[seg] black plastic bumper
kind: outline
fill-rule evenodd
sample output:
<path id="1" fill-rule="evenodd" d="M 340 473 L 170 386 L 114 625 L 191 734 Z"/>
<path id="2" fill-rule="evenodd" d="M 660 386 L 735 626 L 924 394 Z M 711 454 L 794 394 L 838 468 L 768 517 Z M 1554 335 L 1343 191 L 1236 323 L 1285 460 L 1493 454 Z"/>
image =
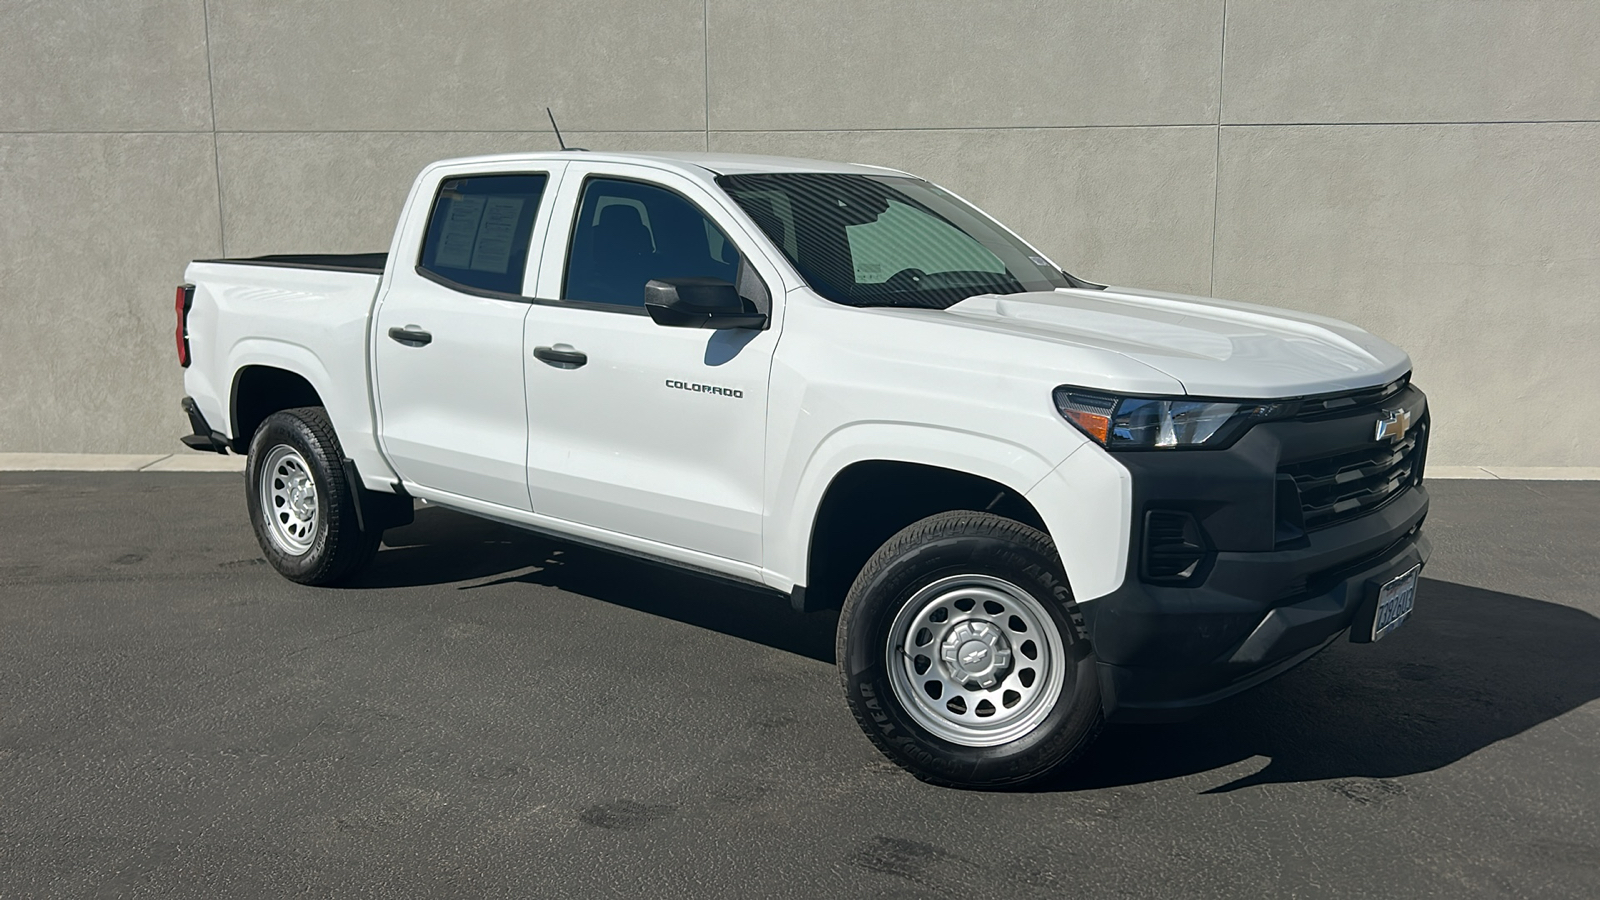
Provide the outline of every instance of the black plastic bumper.
<path id="1" fill-rule="evenodd" d="M 212 429 L 193 399 L 186 396 L 179 403 L 188 417 L 194 430 L 192 434 L 180 438 L 181 442 L 192 449 L 223 454 L 227 454 L 229 450 L 229 442 L 227 436 Z"/>
<path id="2" fill-rule="evenodd" d="M 1162 721 L 1185 718 L 1205 706 L 1266 681 L 1310 657 L 1356 625 L 1370 634 L 1373 588 L 1427 561 L 1432 545 L 1417 527 L 1427 509 L 1426 493 L 1419 486 L 1400 501 L 1340 530 L 1365 533 L 1334 536 L 1311 549 L 1255 554 L 1219 554 L 1212 580 L 1200 588 L 1170 588 L 1132 582 L 1084 607 L 1100 662 L 1101 695 L 1109 719 L 1116 721 Z M 1279 599 L 1250 590 L 1234 594 L 1218 586 L 1298 584 L 1303 574 L 1332 569 L 1300 591 Z M 1397 531 L 1401 536 L 1372 554 L 1359 550 L 1374 540 L 1381 544 Z M 1331 562 L 1352 552 L 1354 562 Z"/>
<path id="3" fill-rule="evenodd" d="M 1369 513 L 1286 540 L 1274 536 L 1275 488 L 1281 465 L 1290 464 L 1311 445 L 1344 446 L 1346 441 L 1372 443 L 1370 417 L 1359 421 L 1360 433 L 1341 423 L 1290 423 L 1258 428 L 1227 450 L 1174 454 L 1125 454 L 1118 458 L 1133 474 L 1135 522 L 1127 574 L 1120 589 L 1081 606 L 1098 659 L 1103 704 L 1110 721 L 1163 721 L 1186 718 L 1207 705 L 1264 682 L 1315 654 L 1348 631 L 1356 641 L 1369 637 L 1377 586 L 1427 561 L 1432 547 L 1420 530 L 1430 502 L 1425 486 L 1412 484 Z M 1160 584 L 1141 576 L 1140 521 L 1149 509 L 1178 509 L 1193 516 L 1205 533 L 1208 553 L 1191 585 Z"/>

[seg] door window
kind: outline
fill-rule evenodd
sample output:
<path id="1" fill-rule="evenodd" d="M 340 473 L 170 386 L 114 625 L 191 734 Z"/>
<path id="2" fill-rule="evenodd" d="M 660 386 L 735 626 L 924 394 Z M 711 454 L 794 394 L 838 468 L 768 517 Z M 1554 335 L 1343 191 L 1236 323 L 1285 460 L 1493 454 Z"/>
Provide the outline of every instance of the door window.
<path id="1" fill-rule="evenodd" d="M 543 173 L 449 178 L 442 183 L 434 204 L 422 249 L 420 268 L 455 287 L 521 296 L 535 217 L 548 179 Z"/>
<path id="2" fill-rule="evenodd" d="M 642 308 L 645 283 L 652 279 L 696 276 L 717 278 L 733 283 L 738 275 L 740 258 L 736 248 L 708 217 L 683 197 L 667 189 L 637 182 L 595 177 L 586 182 L 570 242 L 562 299 Z"/>

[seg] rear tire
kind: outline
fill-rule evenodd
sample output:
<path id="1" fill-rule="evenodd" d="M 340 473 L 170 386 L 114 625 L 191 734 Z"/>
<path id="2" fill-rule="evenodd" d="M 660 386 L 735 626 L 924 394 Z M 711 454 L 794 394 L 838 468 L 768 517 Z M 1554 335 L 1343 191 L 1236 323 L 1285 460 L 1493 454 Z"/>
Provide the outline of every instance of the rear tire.
<path id="1" fill-rule="evenodd" d="M 1102 718 L 1095 658 L 1051 538 L 1024 524 L 988 513 L 957 511 L 927 517 L 898 532 L 867 561 L 850 590 L 838 623 L 837 658 L 849 705 L 863 731 L 888 758 L 925 781 L 946 786 L 977 788 L 1015 787 L 1039 780 L 1074 759 L 1098 734 Z"/>
<path id="2" fill-rule="evenodd" d="M 358 524 L 353 486 L 347 482 L 342 464 L 342 451 L 330 421 L 321 407 L 303 407 L 274 413 L 257 428 L 250 445 L 246 470 L 247 505 L 252 525 L 266 560 L 287 579 L 307 585 L 333 585 L 358 573 L 374 560 L 383 532 L 363 532 Z"/>

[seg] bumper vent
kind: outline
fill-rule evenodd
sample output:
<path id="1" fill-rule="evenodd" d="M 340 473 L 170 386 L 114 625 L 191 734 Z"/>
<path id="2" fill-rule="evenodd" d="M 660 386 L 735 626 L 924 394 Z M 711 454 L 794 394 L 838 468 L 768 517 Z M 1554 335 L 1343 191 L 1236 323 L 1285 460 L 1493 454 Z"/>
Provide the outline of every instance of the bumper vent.
<path id="1" fill-rule="evenodd" d="M 1428 423 L 1426 419 L 1399 441 L 1280 467 L 1280 476 L 1292 477 L 1298 492 L 1304 529 L 1308 531 L 1341 523 L 1368 513 L 1386 504 L 1420 481 L 1428 433 Z"/>
<path id="2" fill-rule="evenodd" d="M 1144 550 L 1142 572 L 1143 580 L 1159 583 L 1186 583 L 1200 575 L 1207 553 L 1200 527 L 1192 515 L 1186 512 L 1170 510 L 1155 510 L 1147 512 L 1142 545 Z"/>

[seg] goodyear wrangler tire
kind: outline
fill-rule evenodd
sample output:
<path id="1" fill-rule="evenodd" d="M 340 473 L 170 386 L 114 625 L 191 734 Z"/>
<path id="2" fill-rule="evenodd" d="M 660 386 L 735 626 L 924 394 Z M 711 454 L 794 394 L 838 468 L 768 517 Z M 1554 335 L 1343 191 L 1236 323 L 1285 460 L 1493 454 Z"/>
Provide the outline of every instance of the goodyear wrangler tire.
<path id="1" fill-rule="evenodd" d="M 849 592 L 838 625 L 837 658 L 849 705 L 863 731 L 888 758 L 925 781 L 948 786 L 986 788 L 1018 786 L 1041 778 L 1075 758 L 1097 735 L 1102 719 L 1095 659 L 1053 543 L 1047 535 L 1018 522 L 984 512 L 942 513 L 914 523 L 891 538 L 867 561 Z"/>
<path id="2" fill-rule="evenodd" d="M 285 578 L 307 585 L 331 585 L 356 574 L 370 564 L 376 553 L 382 532 L 364 532 L 359 528 L 352 485 L 348 484 L 341 464 L 342 452 L 332 425 L 321 407 L 304 407 L 277 412 L 266 419 L 253 434 L 246 466 L 247 505 L 252 525 L 266 560 Z"/>

